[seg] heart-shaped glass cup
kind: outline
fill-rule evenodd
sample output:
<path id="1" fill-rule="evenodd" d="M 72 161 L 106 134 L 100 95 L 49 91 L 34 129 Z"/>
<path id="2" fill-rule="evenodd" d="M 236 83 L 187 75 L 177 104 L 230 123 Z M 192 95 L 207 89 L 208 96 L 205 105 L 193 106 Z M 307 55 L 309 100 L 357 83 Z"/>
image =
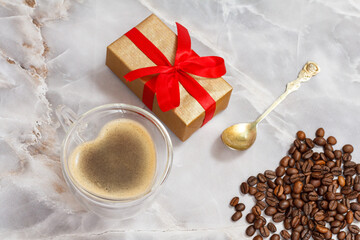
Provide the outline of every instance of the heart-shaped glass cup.
<path id="1" fill-rule="evenodd" d="M 165 181 L 171 169 L 173 156 L 172 142 L 167 131 L 161 122 L 152 114 L 138 107 L 125 104 L 110 104 L 97 107 L 79 116 L 76 115 L 72 110 L 65 106 L 59 106 L 56 110 L 56 114 L 62 126 L 66 132 L 66 136 L 62 144 L 61 159 L 63 174 L 66 181 L 72 192 L 85 207 L 98 215 L 112 218 L 123 219 L 131 218 L 149 205 L 161 188 Z M 156 169 L 152 185 L 144 193 L 131 198 L 119 198 L 113 199 L 100 196 L 88 191 L 76 181 L 70 170 L 70 161 L 69 157 L 76 147 L 83 143 L 96 139 L 103 126 L 109 122 L 118 119 L 129 119 L 137 122 L 144 126 L 150 135 L 155 145 L 156 157 Z"/>

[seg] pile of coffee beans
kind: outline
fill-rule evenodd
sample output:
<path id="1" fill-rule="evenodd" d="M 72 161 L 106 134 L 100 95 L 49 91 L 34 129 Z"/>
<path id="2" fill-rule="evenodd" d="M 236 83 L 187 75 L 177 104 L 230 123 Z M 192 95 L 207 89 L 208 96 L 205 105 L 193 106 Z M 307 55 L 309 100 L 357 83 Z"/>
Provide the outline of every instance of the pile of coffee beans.
<path id="1" fill-rule="evenodd" d="M 272 240 L 288 239 L 297 240 L 302 239 L 307 240 L 312 238 L 316 240 L 333 239 L 360 240 L 360 228 L 353 223 L 360 220 L 360 164 L 356 164 L 352 159 L 353 146 L 349 144 L 344 145 L 341 150 L 334 150 L 334 146 L 337 142 L 336 138 L 332 136 L 324 138 L 325 132 L 323 128 L 319 128 L 314 139 L 307 138 L 303 131 L 298 131 L 297 136 L 287 155 L 281 159 L 278 167 L 274 170 L 268 170 L 255 176 L 250 177 L 240 185 L 240 193 L 252 195 L 255 199 L 256 203 L 245 219 L 250 225 L 246 230 L 247 236 L 251 237 L 255 235 L 254 240 L 261 240 L 268 237 Z M 234 197 L 231 202 L 236 211 L 232 218 L 233 222 L 239 220 L 242 215 L 242 210 L 235 209 L 239 201 L 239 197 Z M 284 228 L 277 234 L 277 227 L 271 222 L 267 223 L 266 217 L 262 216 L 262 212 L 275 223 L 282 223 Z M 313 148 L 317 146 L 321 148 Z"/>

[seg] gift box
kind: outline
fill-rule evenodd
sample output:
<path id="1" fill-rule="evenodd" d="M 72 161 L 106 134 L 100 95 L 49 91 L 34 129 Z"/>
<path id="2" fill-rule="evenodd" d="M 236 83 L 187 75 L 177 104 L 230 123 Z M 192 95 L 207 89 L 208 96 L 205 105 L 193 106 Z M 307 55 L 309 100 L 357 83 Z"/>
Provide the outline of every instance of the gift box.
<path id="1" fill-rule="evenodd" d="M 221 77 L 225 72 L 225 66 L 222 59 L 218 57 L 199 57 L 191 48 L 190 38 L 186 29 L 178 23 L 178 36 L 155 15 L 150 15 L 149 17 L 107 47 L 106 64 L 157 116 L 161 120 L 183 141 L 187 139 L 214 116 L 227 107 L 232 90 L 231 86 Z"/>

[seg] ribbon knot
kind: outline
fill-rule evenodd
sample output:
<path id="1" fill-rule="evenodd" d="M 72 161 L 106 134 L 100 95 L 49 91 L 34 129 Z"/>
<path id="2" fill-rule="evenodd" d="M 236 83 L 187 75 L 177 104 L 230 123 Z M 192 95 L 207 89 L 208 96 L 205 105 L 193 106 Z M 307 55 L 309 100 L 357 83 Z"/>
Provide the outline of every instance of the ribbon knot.
<path id="1" fill-rule="evenodd" d="M 191 40 L 187 29 L 176 22 L 178 34 L 177 43 L 177 48 L 174 65 L 172 65 L 162 52 L 135 27 L 125 34 L 148 58 L 156 64 L 156 66 L 142 68 L 134 70 L 123 76 L 126 80 L 131 81 L 146 76 L 155 75 L 145 83 L 143 93 L 143 101 L 148 108 L 152 109 L 155 92 L 160 109 L 165 112 L 179 106 L 180 102 L 180 96 L 179 83 L 183 86 L 190 95 L 196 99 L 205 110 L 205 118 L 203 124 L 210 120 L 214 114 L 216 107 L 216 103 L 206 90 L 189 74 L 209 78 L 216 78 L 220 77 L 226 73 L 224 61 L 222 58 L 213 56 L 203 57 L 198 56 L 191 48 Z"/>

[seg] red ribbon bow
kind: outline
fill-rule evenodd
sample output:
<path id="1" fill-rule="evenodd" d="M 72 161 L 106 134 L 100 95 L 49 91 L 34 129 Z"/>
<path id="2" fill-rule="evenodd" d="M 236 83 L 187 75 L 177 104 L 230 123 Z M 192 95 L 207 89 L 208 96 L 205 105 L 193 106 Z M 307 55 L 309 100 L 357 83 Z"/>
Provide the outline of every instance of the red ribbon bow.
<path id="1" fill-rule="evenodd" d="M 176 23 L 178 32 L 177 47 L 174 65 L 172 65 L 160 50 L 137 29 L 135 27 L 125 34 L 148 58 L 154 62 L 157 66 L 141 68 L 131 71 L 123 77 L 127 80 L 130 81 L 146 76 L 156 74 L 158 74 L 145 83 L 143 94 L 143 101 L 148 108 L 152 110 L 153 100 L 156 92 L 158 104 L 160 108 L 164 112 L 179 106 L 180 102 L 179 81 L 190 95 L 196 99 L 205 110 L 205 118 L 203 124 L 207 122 L 213 117 L 216 107 L 216 103 L 206 90 L 192 77 L 188 73 L 207 78 L 216 78 L 220 77 L 226 73 L 225 65 L 223 59 L 215 56 L 199 57 L 195 52 L 191 50 L 191 40 L 187 29 L 178 23 Z"/>

